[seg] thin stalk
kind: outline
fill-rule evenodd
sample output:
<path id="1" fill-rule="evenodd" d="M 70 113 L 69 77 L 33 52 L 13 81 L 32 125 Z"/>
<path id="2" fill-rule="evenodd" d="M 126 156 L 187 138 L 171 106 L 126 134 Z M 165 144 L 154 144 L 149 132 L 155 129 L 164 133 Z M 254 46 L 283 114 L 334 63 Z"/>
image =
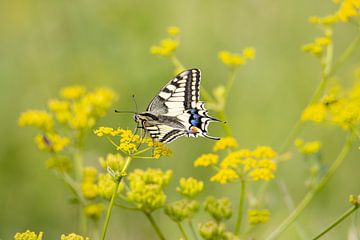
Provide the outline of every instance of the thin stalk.
<path id="1" fill-rule="evenodd" d="M 292 224 L 308 205 L 311 201 L 316 195 L 316 194 L 320 192 L 328 182 L 342 163 L 349 152 L 352 145 L 353 135 L 352 133 L 348 135 L 347 139 L 342 148 L 339 154 L 331 166 L 328 171 L 314 188 L 312 191 L 308 192 L 302 200 L 287 218 L 265 239 L 267 240 L 271 240 L 277 237 L 283 232 Z"/>
<path id="2" fill-rule="evenodd" d="M 126 172 L 132 160 L 133 159 L 129 156 L 127 156 L 125 161 L 126 161 L 124 166 L 120 174 L 116 177 L 115 181 L 116 185 L 112 194 L 110 202 L 108 208 L 105 220 L 101 237 L 101 240 L 104 240 L 106 235 L 107 229 L 109 222 L 112 210 L 113 207 L 115 203 L 115 199 L 121 182 L 123 177 L 126 176 Z"/>
<path id="3" fill-rule="evenodd" d="M 315 237 L 311 239 L 313 240 L 317 240 L 318 239 L 334 228 L 336 226 L 339 224 L 354 212 L 359 208 L 359 205 L 355 205 L 349 209 L 338 218 L 324 230 L 319 234 Z"/>
<path id="4" fill-rule="evenodd" d="M 246 188 L 246 184 L 245 180 L 241 180 L 241 187 L 239 203 L 238 212 L 237 220 L 235 230 L 235 234 L 238 235 L 240 234 L 242 218 L 243 218 L 243 212 L 245 200 Z"/>
<path id="5" fill-rule="evenodd" d="M 179 69 L 185 70 L 185 66 L 181 63 L 175 55 L 171 55 L 170 58 L 175 67 Z"/>
<path id="6" fill-rule="evenodd" d="M 230 124 L 224 123 L 222 124 L 221 124 L 224 131 L 227 136 L 232 136 L 232 132 L 229 125 Z M 227 117 L 226 118 L 226 114 L 224 110 L 222 110 L 218 112 L 219 119 L 222 121 L 226 121 Z"/>
<path id="7" fill-rule="evenodd" d="M 159 238 L 159 239 L 164 240 L 165 240 L 165 238 L 163 234 L 158 226 L 155 221 L 151 214 L 152 213 L 148 213 L 144 212 L 144 213 L 150 222 L 152 226 L 157 234 Z"/>
<path id="8" fill-rule="evenodd" d="M 198 240 L 198 236 L 196 232 L 191 219 L 188 220 L 190 221 L 188 221 L 190 229 L 193 235 L 195 240 Z"/>
<path id="9" fill-rule="evenodd" d="M 225 91 L 225 97 L 224 95 L 225 101 L 226 101 L 229 95 L 231 89 L 236 78 L 236 69 L 231 69 L 229 72 L 228 81 L 227 79 Z"/>
<path id="10" fill-rule="evenodd" d="M 180 229 L 181 232 L 183 237 L 184 237 L 185 240 L 188 240 L 187 234 L 186 233 L 182 226 L 182 225 L 179 221 L 177 224 L 179 229 Z"/>

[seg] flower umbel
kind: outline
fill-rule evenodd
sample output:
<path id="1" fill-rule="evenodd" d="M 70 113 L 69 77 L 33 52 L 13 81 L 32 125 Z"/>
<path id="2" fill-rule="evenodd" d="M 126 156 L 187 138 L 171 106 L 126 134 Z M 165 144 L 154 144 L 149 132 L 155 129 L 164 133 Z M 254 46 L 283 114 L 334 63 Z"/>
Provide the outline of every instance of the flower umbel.
<path id="1" fill-rule="evenodd" d="M 43 236 L 43 232 L 41 232 L 38 234 L 36 234 L 36 233 L 29 230 L 26 231 L 22 233 L 16 233 L 14 237 L 14 240 L 42 240 Z"/>

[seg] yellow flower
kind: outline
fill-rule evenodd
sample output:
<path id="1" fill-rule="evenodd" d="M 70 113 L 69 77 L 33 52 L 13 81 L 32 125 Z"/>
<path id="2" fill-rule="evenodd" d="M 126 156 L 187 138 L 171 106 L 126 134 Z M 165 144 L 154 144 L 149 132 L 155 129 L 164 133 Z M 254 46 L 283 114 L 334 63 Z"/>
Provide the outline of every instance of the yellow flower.
<path id="1" fill-rule="evenodd" d="M 295 145 L 299 151 L 300 152 L 306 155 L 310 155 L 319 152 L 319 151 L 321 147 L 321 142 L 317 141 L 307 142 L 305 142 L 301 139 L 296 139 L 295 141 Z"/>
<path id="2" fill-rule="evenodd" d="M 48 112 L 39 110 L 30 110 L 21 114 L 18 121 L 19 126 L 23 127 L 24 126 L 33 126 L 41 129 L 45 131 L 48 131 L 52 129 L 54 124 L 53 125 L 53 120 L 51 115 Z"/>
<path id="3" fill-rule="evenodd" d="M 256 209 L 251 209 L 247 211 L 248 219 L 249 223 L 253 225 L 261 223 L 265 223 L 269 220 L 270 216 L 270 214 L 269 210 L 265 209 L 260 209 L 262 210 Z"/>
<path id="4" fill-rule="evenodd" d="M 337 16 L 333 15 L 329 15 L 324 17 L 313 16 L 309 18 L 309 22 L 312 24 L 317 24 L 330 25 L 335 23 L 339 20 Z"/>
<path id="5" fill-rule="evenodd" d="M 84 211 L 86 215 L 87 216 L 94 219 L 99 219 L 101 216 L 104 210 L 104 208 L 103 204 L 99 203 L 95 203 L 97 204 L 89 204 L 85 206 Z"/>
<path id="6" fill-rule="evenodd" d="M 256 168 L 249 173 L 249 177 L 254 181 L 262 180 L 267 181 L 268 181 L 274 178 L 273 170 L 272 172 L 271 169 L 265 168 Z"/>
<path id="7" fill-rule="evenodd" d="M 76 233 L 72 233 L 67 235 L 63 234 L 61 236 L 61 240 L 91 240 L 87 237 L 85 237 L 75 234 Z"/>
<path id="8" fill-rule="evenodd" d="M 74 85 L 75 86 L 70 86 L 62 88 L 60 91 L 60 95 L 62 98 L 71 100 L 80 98 L 81 97 L 86 93 L 86 89 L 84 86 Z"/>
<path id="9" fill-rule="evenodd" d="M 100 137 L 105 136 L 115 136 L 117 135 L 117 131 L 114 131 L 114 129 L 110 127 L 101 127 L 95 130 L 94 131 L 95 134 Z"/>
<path id="10" fill-rule="evenodd" d="M 184 196 L 190 198 L 192 198 L 199 194 L 203 189 L 204 188 L 204 184 L 203 182 L 191 177 L 187 178 L 181 178 L 180 181 L 180 186 L 176 188 L 176 191 L 183 195 Z"/>
<path id="11" fill-rule="evenodd" d="M 101 117 L 105 115 L 112 104 L 117 98 L 117 96 L 114 91 L 108 88 L 102 87 L 94 90 L 95 91 L 90 92 L 84 97 L 83 101 L 87 102 L 87 104 L 89 104 L 91 108 L 91 114 L 97 117 Z"/>
<path id="12" fill-rule="evenodd" d="M 220 165 L 221 168 L 230 168 L 228 167 L 236 168 L 241 161 L 241 155 L 240 151 L 236 151 L 238 152 L 232 152 L 227 155 L 222 161 Z"/>
<path id="13" fill-rule="evenodd" d="M 59 122 L 63 124 L 67 123 L 71 120 L 72 116 L 72 114 L 70 111 L 70 104 L 68 101 L 53 99 L 52 99 L 48 101 L 48 108 L 55 114 L 56 118 Z"/>
<path id="14" fill-rule="evenodd" d="M 278 155 L 277 154 L 271 147 L 267 146 L 259 146 L 253 151 L 252 156 L 258 158 L 274 158 Z"/>
<path id="15" fill-rule="evenodd" d="M 97 177 L 97 169 L 94 167 L 85 167 L 83 170 L 83 177 L 84 181 L 96 181 Z"/>
<path id="16" fill-rule="evenodd" d="M 220 222 L 226 220 L 230 218 L 232 214 L 231 203 L 229 199 L 227 198 L 221 198 L 217 199 L 211 196 L 209 197 L 208 197 L 204 203 L 204 207 L 205 211 L 209 213 L 216 221 Z"/>
<path id="17" fill-rule="evenodd" d="M 167 28 L 167 31 L 168 35 L 172 36 L 176 36 L 179 35 L 180 31 L 181 30 L 177 27 L 175 26 L 171 26 Z"/>
<path id="18" fill-rule="evenodd" d="M 222 138 L 218 141 L 215 144 L 213 148 L 214 152 L 222 150 L 229 148 L 235 148 L 239 145 L 238 144 L 235 138 L 231 137 L 225 137 L 223 138 Z"/>
<path id="19" fill-rule="evenodd" d="M 116 186 L 116 184 L 113 179 L 109 174 L 99 174 L 98 184 L 97 187 L 99 196 L 105 199 L 109 200 L 111 197 L 113 193 Z M 122 191 L 124 188 L 124 186 L 123 181 L 120 185 L 118 193 Z"/>
<path id="20" fill-rule="evenodd" d="M 50 133 L 46 134 L 39 134 L 35 137 L 35 141 L 37 145 L 40 150 L 44 150 L 54 152 L 59 152 L 63 150 L 70 142 L 70 139 L 59 135 L 54 133 Z"/>
<path id="21" fill-rule="evenodd" d="M 312 121 L 318 123 L 322 122 L 325 120 L 326 114 L 326 108 L 323 104 L 319 103 L 315 103 L 317 104 L 313 104 L 306 107 L 302 113 L 301 118 L 301 119 L 303 122 L 308 121 Z"/>
<path id="22" fill-rule="evenodd" d="M 344 22 L 348 22 L 349 20 L 349 18 L 356 16 L 359 14 L 360 2 L 359 0 L 343 0 L 338 11 L 336 12 L 336 16 L 338 17 L 340 21 Z"/>
<path id="23" fill-rule="evenodd" d="M 223 223 L 221 223 L 217 222 L 213 220 L 212 220 L 203 224 L 199 224 L 199 232 L 202 238 L 206 240 L 225 239 L 230 239 L 226 237 L 225 227 Z M 231 238 L 235 240 L 237 238 Z"/>
<path id="24" fill-rule="evenodd" d="M 218 55 L 219 59 L 226 65 L 232 68 L 235 68 L 241 65 L 245 64 L 245 60 L 242 56 L 238 54 L 234 54 L 227 51 L 220 51 Z"/>
<path id="25" fill-rule="evenodd" d="M 30 232 L 32 231 L 28 230 L 23 233 L 16 233 L 14 237 L 14 240 L 42 240 L 43 236 L 43 232 L 39 232 L 39 234 L 34 233 L 36 232 Z"/>
<path id="26" fill-rule="evenodd" d="M 210 181 L 214 182 L 218 182 L 221 184 L 225 184 L 232 181 L 239 179 L 239 175 L 237 174 L 235 170 L 228 168 L 221 168 L 215 175 L 211 177 Z"/>
<path id="27" fill-rule="evenodd" d="M 357 195 L 350 195 L 349 198 L 349 203 L 355 206 L 359 206 L 360 204 L 360 195 L 356 196 Z"/>
<path id="28" fill-rule="evenodd" d="M 166 56 L 170 56 L 177 48 L 179 44 L 179 41 L 169 38 L 168 38 L 161 40 L 161 41 L 159 46 L 152 46 L 150 49 L 151 54 L 155 55 Z"/>
<path id="29" fill-rule="evenodd" d="M 201 167 L 206 167 L 215 165 L 218 162 L 219 156 L 215 154 L 211 154 L 211 153 L 209 154 L 203 154 L 195 160 L 194 165 L 196 167 L 203 166 Z"/>
<path id="30" fill-rule="evenodd" d="M 136 169 L 132 172 L 129 174 L 128 178 L 130 182 L 130 184 L 138 182 L 143 182 L 146 184 L 154 184 L 158 185 L 162 187 L 167 185 L 169 182 L 173 174 L 174 173 L 170 170 L 165 171 L 165 172 L 160 169 L 157 169 L 149 168 L 145 170 L 140 169 Z"/>
<path id="31" fill-rule="evenodd" d="M 199 205 L 197 201 L 193 200 L 183 199 L 167 205 L 166 206 L 164 210 L 166 215 L 168 215 L 173 221 L 177 222 L 181 222 L 186 219 L 191 217 L 198 211 L 199 207 Z"/>
<path id="32" fill-rule="evenodd" d="M 317 56 L 320 56 L 322 54 L 323 50 L 322 46 L 318 45 L 319 44 L 310 43 L 305 45 L 304 45 L 302 49 L 303 49 L 304 52 L 308 52 L 313 54 Z"/>
<path id="33" fill-rule="evenodd" d="M 315 44 L 319 45 L 320 46 L 325 46 L 330 44 L 332 40 L 330 39 L 332 38 L 326 37 L 319 37 L 315 39 Z"/>
<path id="34" fill-rule="evenodd" d="M 165 144 L 158 142 L 154 142 L 154 145 L 153 158 L 157 159 L 161 157 L 162 156 L 172 156 L 172 152 L 170 148 L 168 148 Z M 153 144 L 148 144 L 148 146 L 150 146 Z"/>
<path id="35" fill-rule="evenodd" d="M 83 196 L 87 199 L 93 199 L 97 197 L 98 193 L 98 186 L 96 185 L 97 177 L 97 170 L 93 167 L 85 167 L 83 170 L 83 174 L 82 178 L 81 189 Z"/>
<path id="36" fill-rule="evenodd" d="M 255 58 L 255 54 L 256 52 L 254 48 L 250 47 L 243 49 L 243 55 L 245 59 L 253 59 Z"/>
<path id="37" fill-rule="evenodd" d="M 110 168 L 114 171 L 116 172 L 116 171 L 120 172 L 123 168 L 125 161 L 124 163 L 124 158 L 119 154 L 107 154 L 106 158 L 100 157 L 99 160 L 100 164 L 105 171 L 108 167 Z"/>

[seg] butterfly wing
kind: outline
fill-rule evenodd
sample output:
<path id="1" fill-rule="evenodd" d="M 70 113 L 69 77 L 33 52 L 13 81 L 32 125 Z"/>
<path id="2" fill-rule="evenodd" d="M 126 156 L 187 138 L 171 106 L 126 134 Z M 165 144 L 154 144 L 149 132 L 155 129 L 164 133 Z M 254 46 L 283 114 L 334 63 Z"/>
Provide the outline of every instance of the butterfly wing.
<path id="1" fill-rule="evenodd" d="M 160 91 L 157 96 L 155 96 L 147 108 L 147 112 L 159 115 L 176 116 L 184 112 L 185 110 L 196 107 L 196 102 L 200 101 L 199 100 L 200 80 L 200 69 L 189 69 L 179 74 L 173 79 L 168 82 Z"/>
<path id="2" fill-rule="evenodd" d="M 209 116 L 203 102 L 199 101 L 200 93 L 200 86 L 201 74 L 199 69 L 193 68 L 195 69 L 189 69 L 179 74 L 162 88 L 156 97 L 155 96 L 149 105 L 146 112 L 152 118 L 144 126 L 145 130 L 149 132 L 151 137 L 155 140 L 166 143 L 170 142 L 181 136 L 186 135 L 196 137 L 200 135 L 206 137 L 213 139 L 218 139 L 207 135 L 207 128 L 210 121 L 220 121 Z"/>

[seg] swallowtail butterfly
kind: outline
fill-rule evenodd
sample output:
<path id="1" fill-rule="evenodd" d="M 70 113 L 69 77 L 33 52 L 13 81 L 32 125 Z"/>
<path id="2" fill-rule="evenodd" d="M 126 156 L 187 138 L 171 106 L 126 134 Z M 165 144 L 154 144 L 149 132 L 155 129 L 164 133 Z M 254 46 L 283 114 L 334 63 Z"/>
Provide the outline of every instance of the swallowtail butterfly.
<path id="1" fill-rule="evenodd" d="M 195 137 L 200 136 L 216 140 L 219 140 L 220 138 L 207 135 L 207 127 L 211 121 L 219 122 L 221 121 L 208 115 L 208 112 L 204 105 L 204 103 L 199 100 L 200 96 L 200 79 L 201 77 L 199 69 L 194 68 L 183 71 L 167 83 L 151 101 L 145 112 L 139 113 L 135 113 L 134 120 L 140 125 L 139 127 L 144 129 L 146 133 L 148 133 L 153 140 L 165 143 L 168 143 L 182 136 Z"/>

